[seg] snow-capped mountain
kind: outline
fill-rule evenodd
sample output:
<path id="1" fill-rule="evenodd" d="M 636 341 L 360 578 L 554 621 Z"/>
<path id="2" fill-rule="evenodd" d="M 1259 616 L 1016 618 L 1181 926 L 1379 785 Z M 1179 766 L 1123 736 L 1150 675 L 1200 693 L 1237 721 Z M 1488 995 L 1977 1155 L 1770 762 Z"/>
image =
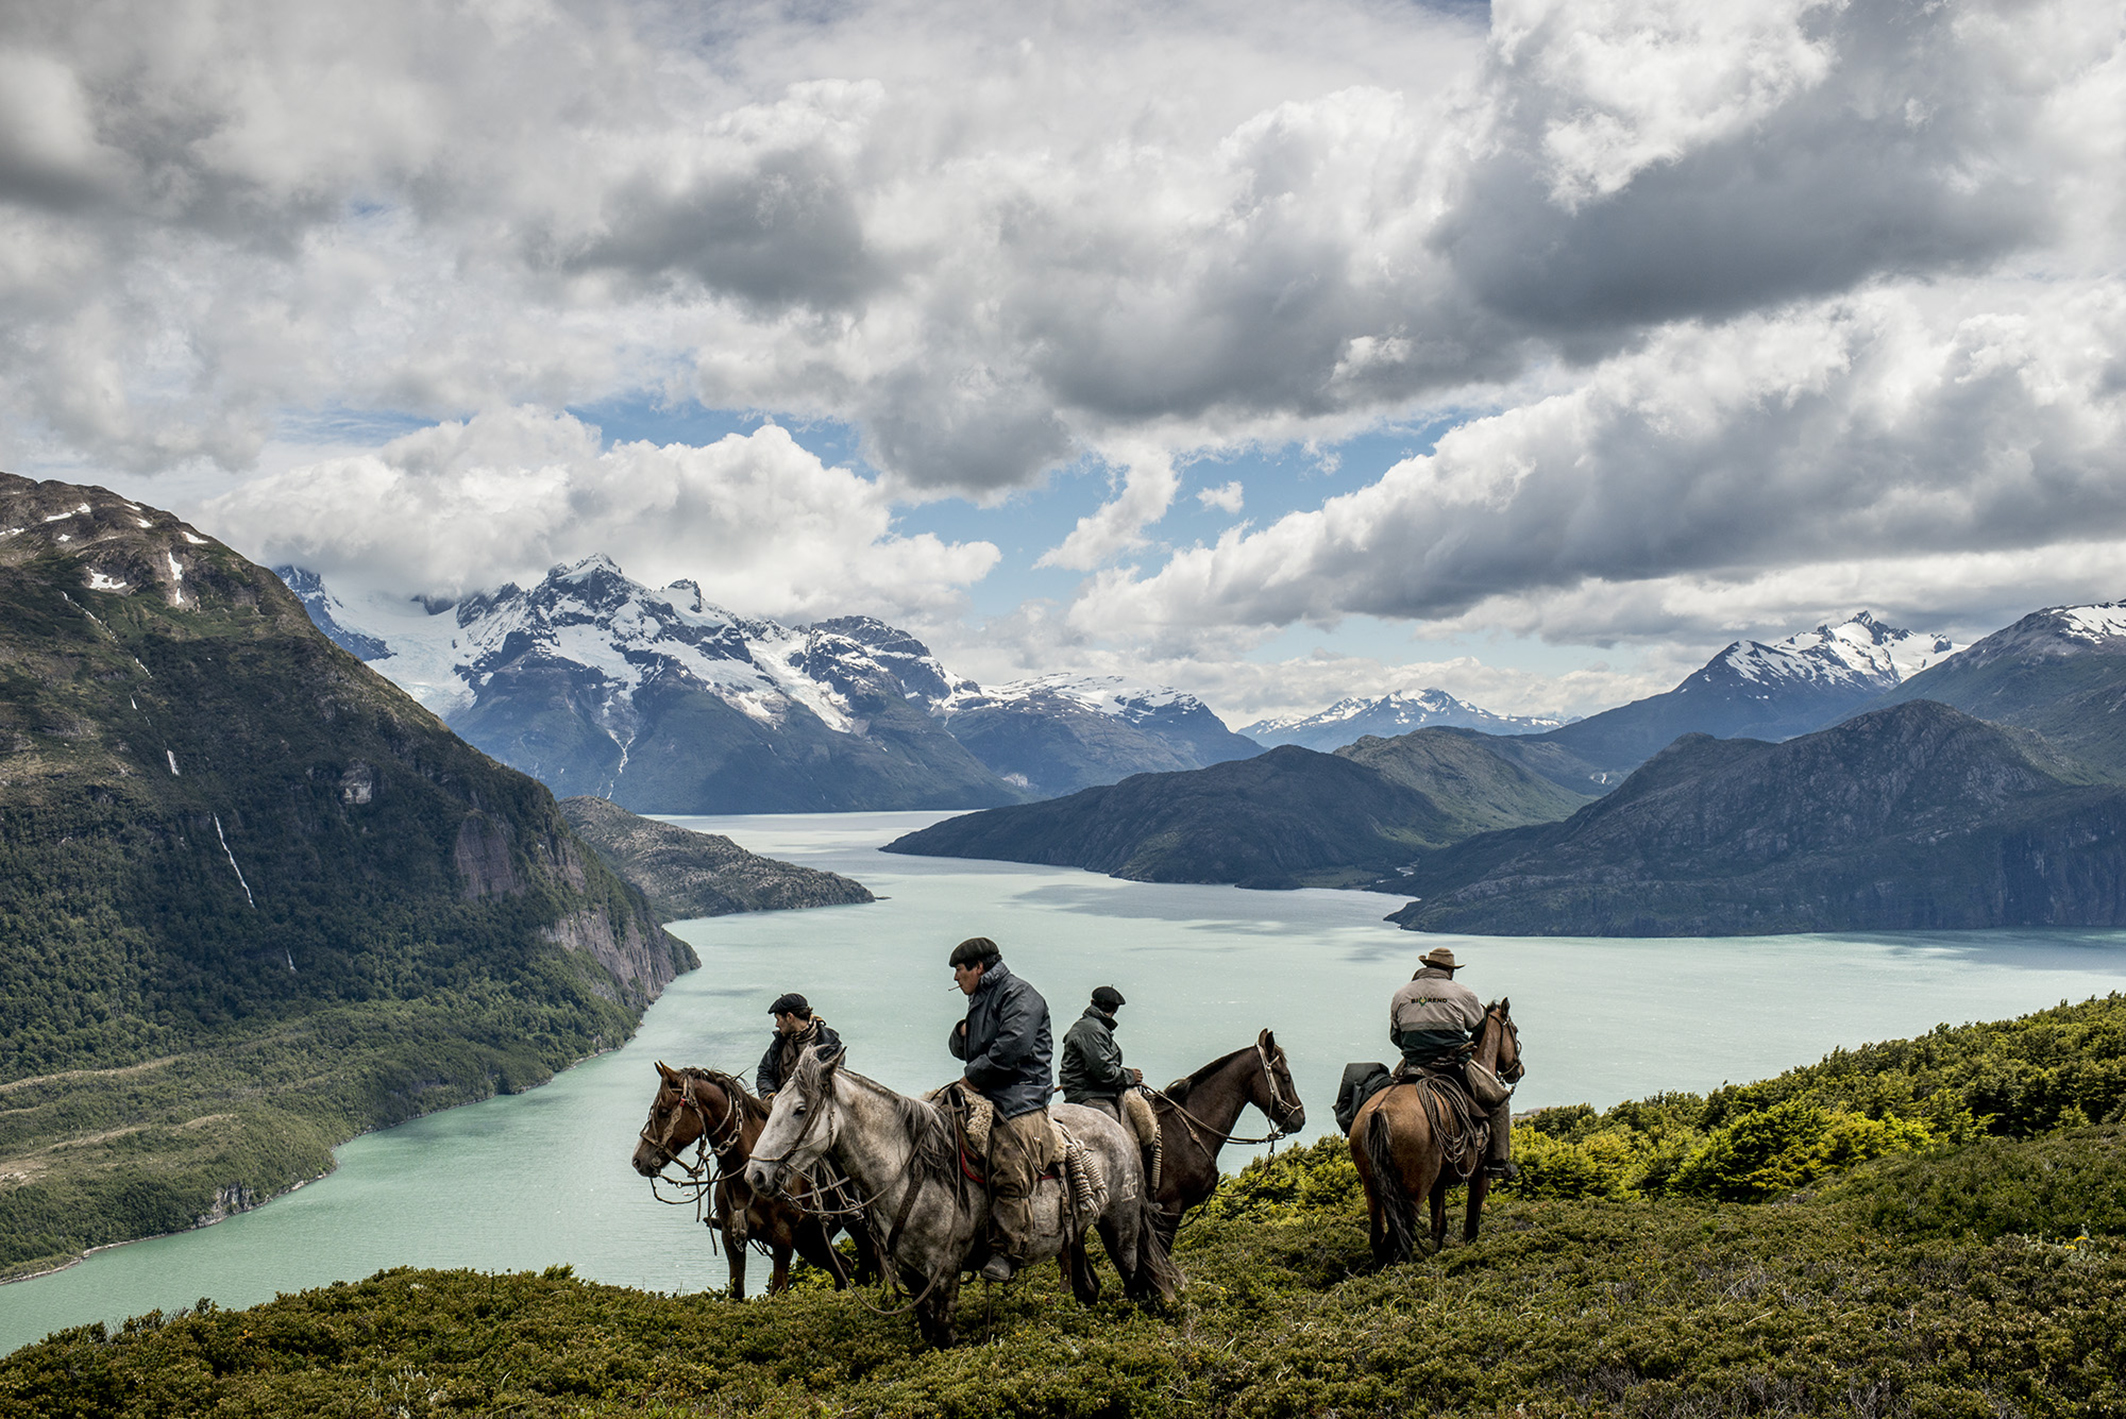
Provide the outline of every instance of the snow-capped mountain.
<path id="1" fill-rule="evenodd" d="M 967 682 L 932 707 L 955 736 L 995 771 L 1039 796 L 1056 796 L 1115 781 L 1134 773 L 1191 770 L 1260 753 L 1257 743 L 1233 732 L 1197 697 L 1171 688 L 1151 686 L 1116 676 L 1049 675 L 985 688 Z"/>
<path id="2" fill-rule="evenodd" d="M 1567 719 L 1500 715 L 1468 703 L 1438 689 L 1430 688 L 1412 692 L 1394 692 L 1373 698 L 1348 698 L 1312 715 L 1265 719 L 1244 727 L 1240 732 L 1266 746 L 1293 743 L 1326 752 L 1357 741 L 1364 736 L 1393 737 L 1427 726 L 1472 728 L 1495 734 L 1508 735 L 1540 733 L 1569 723 Z"/>
<path id="3" fill-rule="evenodd" d="M 1922 698 L 1944 703 L 1984 719 L 2037 732 L 2058 750 L 2112 781 L 2126 781 L 2126 735 L 2119 734 L 2120 705 L 2126 704 L 2126 602 L 2043 608 L 1977 641 L 1961 653 L 1908 678 L 1868 706 Z"/>
<path id="4" fill-rule="evenodd" d="M 1751 641 L 1732 644 L 1692 678 L 1720 679 L 1724 670 L 1764 691 L 1761 699 L 1777 693 L 1780 686 L 1800 683 L 1866 687 L 1872 692 L 1883 691 L 1955 654 L 1959 648 L 1947 637 L 1889 627 L 1864 610 L 1845 622 L 1818 627 L 1770 644 Z"/>
<path id="5" fill-rule="evenodd" d="M 1742 641 L 1731 644 L 1670 691 L 1610 710 L 1541 736 L 1541 741 L 1561 747 L 1587 763 L 1611 772 L 1631 769 L 1685 733 L 1704 733 L 1720 738 L 1787 739 L 1834 723 L 1907 678 L 1954 656 L 1960 647 L 1944 636 L 1890 627 L 1863 610 L 1845 622 L 1824 625 L 1771 643 Z"/>
<path id="6" fill-rule="evenodd" d="M 554 570 L 534 587 L 505 586 L 452 603 L 382 594 L 342 599 L 301 568 L 279 569 L 327 633 L 407 690 L 474 744 L 565 794 L 592 793 L 644 812 L 728 812 L 981 807 L 1132 773 L 1208 763 L 1176 748 L 1192 734 L 1235 740 L 1194 697 L 1120 684 L 1066 695 L 1040 681 L 988 691 L 949 670 L 915 636 L 868 617 L 844 617 L 793 627 L 716 608 L 690 580 L 653 589 L 631 580 L 608 557 L 596 556 Z M 1048 758 L 1019 742 L 1031 734 L 1050 746 Z"/>

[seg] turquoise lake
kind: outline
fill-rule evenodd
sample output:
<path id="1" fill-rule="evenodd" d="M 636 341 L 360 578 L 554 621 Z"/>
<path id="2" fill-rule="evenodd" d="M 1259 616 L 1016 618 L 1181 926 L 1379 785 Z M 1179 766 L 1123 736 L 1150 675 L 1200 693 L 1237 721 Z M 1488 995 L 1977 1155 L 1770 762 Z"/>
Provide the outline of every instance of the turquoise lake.
<path id="1" fill-rule="evenodd" d="M 1937 1023 L 1995 1019 L 2126 988 L 2126 932 L 2055 931 L 1649 940 L 1432 937 L 1401 932 L 1381 921 L 1401 900 L 1368 894 L 1132 884 L 1071 870 L 881 855 L 880 843 L 948 815 L 930 813 L 674 819 L 769 855 L 847 873 L 884 898 L 873 905 L 675 923 L 705 964 L 669 987 L 625 1048 L 581 1064 L 542 1088 L 449 1111 L 347 1143 L 335 1174 L 212 1228 L 105 1250 L 60 1273 L 0 1287 L 0 1354 L 66 1326 L 212 1300 L 230 1308 L 398 1265 L 512 1271 L 569 1263 L 583 1278 L 671 1293 L 721 1287 L 725 1268 L 690 1209 L 661 1205 L 627 1163 L 654 1088 L 653 1060 L 750 1071 L 768 1042 L 767 1002 L 797 989 L 844 1035 L 853 1068 L 908 1091 L 956 1076 L 943 1039 L 964 1008 L 945 962 L 954 942 L 987 934 L 1049 1000 L 1057 1039 L 1101 983 L 1125 993 L 1119 1036 L 1129 1062 L 1162 1083 L 1275 1028 L 1319 1134 L 1345 1060 L 1387 1057 L 1385 1002 L 1428 946 L 1445 941 L 1468 963 L 1460 978 L 1487 999 L 1510 996 L 1530 1066 L 1517 1106 L 1594 1102 L 1758 1079 L 1848 1045 L 1921 1033 Z M 754 1258 L 753 1286 L 764 1284 L 766 1261 Z"/>

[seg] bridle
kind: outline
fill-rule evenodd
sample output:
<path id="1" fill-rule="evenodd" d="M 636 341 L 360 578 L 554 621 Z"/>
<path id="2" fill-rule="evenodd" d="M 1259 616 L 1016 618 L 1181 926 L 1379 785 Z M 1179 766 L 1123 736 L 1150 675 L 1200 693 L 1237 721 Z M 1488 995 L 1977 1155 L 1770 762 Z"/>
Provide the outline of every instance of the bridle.
<path id="1" fill-rule="evenodd" d="M 1271 1133 L 1255 1138 L 1241 1137 L 1229 1130 L 1219 1130 L 1197 1117 L 1178 1101 L 1165 1092 L 1147 1087 L 1146 1092 L 1165 1103 L 1185 1121 L 1189 1138 L 1205 1155 L 1211 1155 L 1228 1143 L 1244 1145 L 1275 1144 L 1293 1133 L 1280 1120 L 1303 1108 L 1299 1099 L 1287 1097 L 1279 1082 L 1270 1052 L 1258 1037 L 1254 1047 L 1270 1099 L 1270 1108 L 1265 1110 L 1271 1125 Z M 1274 1059 L 1279 1063 L 1287 1061 L 1282 1045 L 1276 1048 Z M 1206 1146 L 1204 1138 L 1216 1139 L 1215 1146 Z"/>
<path id="2" fill-rule="evenodd" d="M 1525 1074 L 1525 1067 L 1522 1057 L 1517 1026 L 1498 1004 L 1486 1009 L 1486 1020 L 1503 1028 L 1512 1041 L 1514 1049 L 1514 1061 L 1508 1070 L 1499 1071 L 1499 1078 L 1509 1085 L 1517 1083 Z"/>

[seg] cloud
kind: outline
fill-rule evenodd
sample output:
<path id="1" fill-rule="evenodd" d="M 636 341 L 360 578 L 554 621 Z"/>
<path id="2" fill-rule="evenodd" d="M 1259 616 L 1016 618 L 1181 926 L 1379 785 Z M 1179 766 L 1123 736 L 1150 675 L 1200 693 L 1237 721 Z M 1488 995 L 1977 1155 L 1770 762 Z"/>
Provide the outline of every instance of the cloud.
<path id="1" fill-rule="evenodd" d="M 875 483 L 843 468 L 827 467 L 774 425 L 701 447 L 628 443 L 601 450 L 598 431 L 569 416 L 516 408 L 422 429 L 365 454 L 300 466 L 252 482 L 205 505 L 199 524 L 263 561 L 304 565 L 346 585 L 451 594 L 536 578 L 550 566 L 600 551 L 614 556 L 633 577 L 654 584 L 693 577 L 710 600 L 744 613 L 796 619 L 861 611 L 888 616 L 933 616 L 952 612 L 999 557 L 993 545 L 895 534 L 888 501 Z"/>
<path id="2" fill-rule="evenodd" d="M 1231 515 L 1238 515 L 1244 504 L 1244 490 L 1240 481 L 1234 480 L 1219 486 L 1200 489 L 1195 496 L 1204 507 L 1217 509 Z"/>
<path id="3" fill-rule="evenodd" d="M 1732 580 L 1766 568 L 1828 562 L 1864 563 L 2115 538 L 2126 529 L 2126 402 L 2111 354 L 2126 337 L 2126 292 L 2091 284 L 2030 281 L 1945 290 L 1888 289 L 1715 325 L 1673 325 L 1632 353 L 1607 360 L 1573 388 L 1455 428 L 1427 455 L 1400 463 L 1374 484 L 1258 530 L 1229 532 L 1216 546 L 1182 551 L 1149 576 L 1110 570 L 1096 579 L 1071 613 L 1084 626 L 1174 629 L 1332 619 L 1355 613 L 1443 622 L 1503 598 L 1537 599 L 1599 583 L 1615 586 L 1716 571 Z"/>
<path id="4" fill-rule="evenodd" d="M 1755 624 L 1808 601 L 1782 571 L 1896 567 L 1897 595 L 1959 608 L 1956 559 L 2105 543 L 2118 534 L 2125 59 L 2118 8 L 2081 0 L 1924 6 L 1880 0 L 1505 0 L 1465 13 L 1355 1 L 1004 8 L 965 0 L 677 7 L 657 3 L 310 6 L 97 1 L 0 9 L 0 453 L 78 470 L 248 469 L 291 423 L 333 409 L 403 412 L 450 430 L 264 481 L 258 515 L 225 503 L 230 526 L 415 577 L 526 570 L 576 551 L 568 518 L 692 574 L 658 522 L 704 527 L 780 607 L 809 605 L 845 559 L 853 595 L 944 607 L 992 552 L 895 536 L 893 505 L 952 495 L 991 503 L 1077 465 L 1128 468 L 1109 504 L 1052 542 L 1045 564 L 1098 573 L 1048 634 L 1139 633 L 1162 655 L 1252 628 L 1371 614 L 1456 626 L 1493 613 L 1538 635 L 1646 638 L 1690 620 L 1694 593 Z M 1460 426 L 1371 487 L 1196 550 L 1149 553 L 1190 453 L 1344 438 L 1384 419 Z M 848 423 L 878 479 L 807 465 L 763 432 L 729 450 L 596 451 L 553 410 L 643 394 Z M 350 488 L 422 515 L 392 530 Z M 831 556 L 808 561 L 792 539 L 812 518 Z M 785 550 L 754 567 L 734 538 Z M 666 488 L 634 513 L 622 488 Z"/>

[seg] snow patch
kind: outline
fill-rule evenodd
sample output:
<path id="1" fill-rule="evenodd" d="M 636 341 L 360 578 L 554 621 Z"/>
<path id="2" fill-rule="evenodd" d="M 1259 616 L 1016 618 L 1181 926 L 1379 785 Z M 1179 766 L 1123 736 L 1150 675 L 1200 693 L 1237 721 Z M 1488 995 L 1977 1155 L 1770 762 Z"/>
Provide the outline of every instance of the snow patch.
<path id="1" fill-rule="evenodd" d="M 91 570 L 88 575 L 88 586 L 90 590 L 107 591 L 124 591 L 128 589 L 128 583 L 123 580 L 107 576 L 99 571 Z"/>
<path id="2" fill-rule="evenodd" d="M 181 606 L 185 603 L 182 587 L 183 579 L 183 570 L 174 553 L 165 553 L 173 579 L 172 596 L 172 605 Z"/>
<path id="3" fill-rule="evenodd" d="M 227 842 L 217 813 L 214 818 L 218 838 L 244 892 L 249 905 L 255 910 L 257 905 Z M 290 956 L 288 965 L 293 972 L 294 967 Z"/>
<path id="4" fill-rule="evenodd" d="M 181 534 L 188 543 L 197 546 L 207 545 L 210 539 L 199 536 L 188 530 L 180 529 Z"/>
<path id="5" fill-rule="evenodd" d="M 2082 639 L 2093 641 L 2126 635 L 2126 603 L 2115 602 L 2063 608 L 2055 612 L 2066 634 Z"/>
<path id="6" fill-rule="evenodd" d="M 166 748 L 166 755 L 170 771 L 173 776 L 181 776 L 173 751 Z"/>

